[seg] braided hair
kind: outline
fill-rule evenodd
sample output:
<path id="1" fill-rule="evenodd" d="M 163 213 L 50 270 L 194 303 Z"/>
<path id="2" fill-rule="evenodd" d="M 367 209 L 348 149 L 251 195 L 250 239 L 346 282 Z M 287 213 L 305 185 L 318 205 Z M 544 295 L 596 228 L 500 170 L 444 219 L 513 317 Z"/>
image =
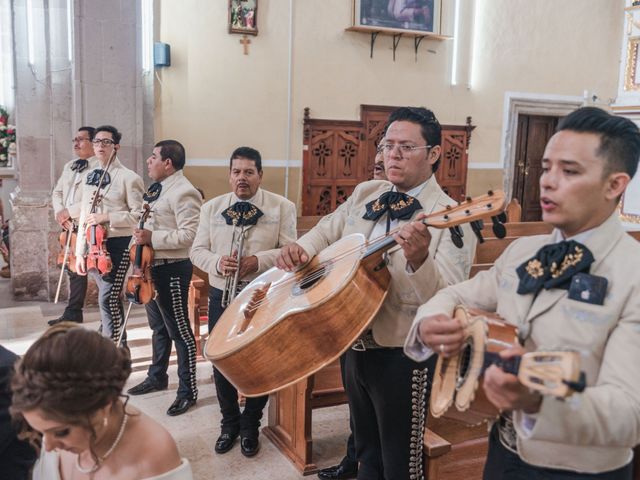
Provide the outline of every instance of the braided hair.
<path id="1" fill-rule="evenodd" d="M 39 434 L 31 429 L 23 417 L 23 412 L 39 409 L 51 420 L 84 427 L 91 433 L 92 442 L 95 441 L 96 433 L 91 423 L 91 416 L 100 409 L 117 401 L 120 396 L 125 383 L 131 372 L 131 362 L 128 354 L 123 348 L 117 348 L 111 340 L 102 336 L 97 332 L 85 329 L 72 322 L 62 322 L 46 331 L 29 349 L 21 360 L 17 363 L 11 386 L 13 395 L 12 399 L 11 414 L 22 430 L 22 437 L 29 439 L 37 448 L 41 442 Z"/>

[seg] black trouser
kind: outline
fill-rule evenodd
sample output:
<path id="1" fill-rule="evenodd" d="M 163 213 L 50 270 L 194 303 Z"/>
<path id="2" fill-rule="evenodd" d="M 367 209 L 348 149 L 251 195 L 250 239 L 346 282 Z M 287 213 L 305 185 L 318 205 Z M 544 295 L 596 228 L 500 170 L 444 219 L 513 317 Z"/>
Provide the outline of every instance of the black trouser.
<path id="1" fill-rule="evenodd" d="M 242 436 L 257 436 L 264 408 L 268 400 L 268 395 L 257 397 L 246 397 L 244 410 L 241 414 L 238 399 L 238 391 L 214 366 L 214 379 L 217 396 L 222 414 L 221 429 L 222 433 L 235 433 L 240 432 Z M 208 314 L 208 322 L 209 332 L 211 332 L 224 310 L 221 306 L 223 291 L 210 286 L 209 291 Z"/>
<path id="2" fill-rule="evenodd" d="M 342 465 L 349 470 L 353 470 L 357 468 L 358 464 L 357 461 L 355 445 L 353 420 L 350 410 L 349 413 L 349 420 L 350 434 L 348 438 L 346 454 L 340 463 Z M 343 385 L 346 390 L 345 368 L 346 358 L 346 352 L 340 357 L 341 375 Z"/>
<path id="3" fill-rule="evenodd" d="M 632 480 L 632 463 L 615 470 L 598 474 L 589 474 L 539 467 L 524 462 L 519 456 L 503 446 L 498 437 L 497 424 L 494 424 L 489 437 L 489 448 L 483 476 L 483 480 L 575 480 L 579 479 L 608 480 Z"/>
<path id="4" fill-rule="evenodd" d="M 123 301 L 121 296 L 126 274 L 130 264 L 129 251 L 130 236 L 125 237 L 113 237 L 107 239 L 106 246 L 112 260 L 112 270 L 107 274 L 101 276 L 96 269 L 92 269 L 88 272 L 95 280 L 99 290 L 98 298 L 102 324 L 102 335 L 118 341 L 124 317 Z M 123 338 L 122 345 L 126 345 L 126 332 L 122 332 Z"/>
<path id="5" fill-rule="evenodd" d="M 65 320 L 69 320 L 81 323 L 83 322 L 83 308 L 87 290 L 88 280 L 87 276 L 78 274 L 66 269 L 69 282 L 69 295 L 67 305 L 62 316 Z"/>
<path id="6" fill-rule="evenodd" d="M 346 388 L 354 427 L 356 455 L 359 462 L 358 479 L 375 480 L 423 479 L 423 436 L 426 423 L 427 405 L 436 355 L 424 362 L 417 363 L 405 356 L 401 348 L 382 348 L 363 351 L 348 350 L 346 354 L 345 370 Z"/>
<path id="7" fill-rule="evenodd" d="M 172 341 L 175 342 L 178 367 L 179 386 L 176 397 L 196 400 L 198 395 L 196 376 L 196 348 L 195 339 L 188 319 L 188 292 L 193 268 L 189 259 L 183 261 L 154 266 L 151 271 L 155 289 L 157 293 L 156 297 L 145 306 L 150 327 L 152 331 L 152 362 L 148 370 L 148 378 L 161 389 L 167 385 L 168 379 L 167 371 L 172 347 Z"/>

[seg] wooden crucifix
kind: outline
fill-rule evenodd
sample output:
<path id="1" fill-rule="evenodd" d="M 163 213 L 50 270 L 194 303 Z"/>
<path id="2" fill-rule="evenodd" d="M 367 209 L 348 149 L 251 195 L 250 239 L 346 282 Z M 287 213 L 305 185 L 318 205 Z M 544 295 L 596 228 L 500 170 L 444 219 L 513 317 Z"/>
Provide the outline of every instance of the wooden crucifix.
<path id="1" fill-rule="evenodd" d="M 251 44 L 251 40 L 245 35 L 243 35 L 241 40 L 240 38 L 239 43 L 243 44 L 243 50 L 244 55 L 248 55 L 249 53 L 248 45 Z"/>

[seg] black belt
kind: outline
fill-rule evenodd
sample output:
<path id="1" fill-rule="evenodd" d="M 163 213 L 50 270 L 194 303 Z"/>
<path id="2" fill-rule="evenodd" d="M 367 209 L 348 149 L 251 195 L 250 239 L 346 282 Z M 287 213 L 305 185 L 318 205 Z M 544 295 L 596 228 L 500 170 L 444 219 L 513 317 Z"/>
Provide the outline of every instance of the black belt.
<path id="1" fill-rule="evenodd" d="M 190 260 L 187 258 L 163 258 L 159 259 L 154 259 L 153 262 L 153 266 L 159 266 L 186 261 Z"/>
<path id="2" fill-rule="evenodd" d="M 371 329 L 362 335 L 351 347 L 352 350 L 359 351 L 363 351 L 377 349 L 397 349 L 402 347 L 395 347 L 383 346 L 377 343 L 374 338 Z"/>

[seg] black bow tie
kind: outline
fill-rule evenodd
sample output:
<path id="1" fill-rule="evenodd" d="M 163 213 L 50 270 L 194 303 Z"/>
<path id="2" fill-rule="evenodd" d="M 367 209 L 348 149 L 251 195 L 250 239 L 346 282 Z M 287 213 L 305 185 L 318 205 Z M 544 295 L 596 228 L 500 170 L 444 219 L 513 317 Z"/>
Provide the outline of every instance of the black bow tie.
<path id="1" fill-rule="evenodd" d="M 159 182 L 153 182 L 143 196 L 143 199 L 147 202 L 152 202 L 158 199 L 162 189 L 162 184 Z"/>
<path id="2" fill-rule="evenodd" d="M 544 246 L 533 257 L 522 264 L 516 270 L 520 280 L 517 292 L 519 294 L 538 293 L 542 288 L 549 289 L 554 288 L 569 289 L 571 279 L 576 273 L 589 271 L 590 266 L 595 260 L 587 246 L 571 240 Z"/>
<path id="3" fill-rule="evenodd" d="M 70 167 L 72 171 L 77 171 L 75 172 L 80 173 L 85 170 L 88 166 L 88 160 L 84 159 L 77 159 L 72 163 L 71 167 Z"/>
<path id="4" fill-rule="evenodd" d="M 263 212 L 257 207 L 249 202 L 241 201 L 235 203 L 225 210 L 222 214 L 226 221 L 226 225 L 233 225 L 244 226 L 255 225 L 260 217 L 263 216 Z"/>
<path id="5" fill-rule="evenodd" d="M 390 219 L 395 220 L 397 219 L 404 220 L 410 219 L 415 211 L 422 209 L 420 202 L 415 198 L 400 192 L 393 191 L 389 191 L 384 193 L 377 199 L 366 204 L 366 212 L 362 218 L 369 220 L 376 221 L 388 211 Z"/>
<path id="6" fill-rule="evenodd" d="M 100 187 L 104 187 L 110 184 L 110 177 L 108 172 L 104 172 L 104 170 L 100 169 L 95 169 L 88 174 L 86 182 L 87 185 L 99 186 L 100 179 L 104 173 Z"/>

